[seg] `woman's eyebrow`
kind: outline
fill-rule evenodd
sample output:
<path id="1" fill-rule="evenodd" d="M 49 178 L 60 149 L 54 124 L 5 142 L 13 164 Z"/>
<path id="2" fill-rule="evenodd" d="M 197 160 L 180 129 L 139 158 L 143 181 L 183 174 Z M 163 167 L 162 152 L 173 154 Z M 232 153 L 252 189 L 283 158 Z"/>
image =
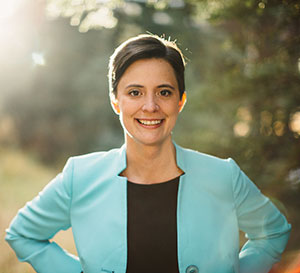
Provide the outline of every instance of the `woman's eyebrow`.
<path id="1" fill-rule="evenodd" d="M 156 86 L 159 88 L 165 88 L 163 87 L 169 88 L 173 90 L 175 90 L 175 87 L 169 84 L 163 84 Z M 138 84 L 130 84 L 126 86 L 126 90 L 128 88 L 136 87 L 138 88 L 142 88 L 145 86 Z"/>
<path id="2" fill-rule="evenodd" d="M 125 87 L 127 88 L 135 87 L 142 88 L 145 86 L 139 84 L 130 84 Z"/>
<path id="3" fill-rule="evenodd" d="M 162 84 L 157 87 L 159 88 L 164 88 L 165 87 L 175 90 L 175 87 L 171 86 L 173 85 L 167 84 Z"/>

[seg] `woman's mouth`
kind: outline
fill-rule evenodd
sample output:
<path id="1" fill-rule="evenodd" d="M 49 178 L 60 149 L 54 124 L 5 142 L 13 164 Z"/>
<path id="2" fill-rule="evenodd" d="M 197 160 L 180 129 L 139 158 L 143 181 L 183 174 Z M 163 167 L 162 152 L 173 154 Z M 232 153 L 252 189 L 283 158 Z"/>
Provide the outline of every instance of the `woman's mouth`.
<path id="1" fill-rule="evenodd" d="M 138 122 L 143 125 L 148 126 L 153 126 L 161 124 L 163 121 L 163 119 L 157 119 L 149 120 L 141 119 L 137 119 Z"/>

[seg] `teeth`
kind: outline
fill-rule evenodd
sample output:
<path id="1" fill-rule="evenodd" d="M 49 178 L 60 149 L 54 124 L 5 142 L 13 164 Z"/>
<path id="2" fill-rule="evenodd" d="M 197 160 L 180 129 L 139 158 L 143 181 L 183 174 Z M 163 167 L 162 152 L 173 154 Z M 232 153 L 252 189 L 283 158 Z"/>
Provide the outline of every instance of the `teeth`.
<path id="1" fill-rule="evenodd" d="M 152 121 L 146 120 L 138 120 L 139 122 L 145 125 L 154 125 L 158 124 L 162 122 L 162 120 L 150 120 Z"/>

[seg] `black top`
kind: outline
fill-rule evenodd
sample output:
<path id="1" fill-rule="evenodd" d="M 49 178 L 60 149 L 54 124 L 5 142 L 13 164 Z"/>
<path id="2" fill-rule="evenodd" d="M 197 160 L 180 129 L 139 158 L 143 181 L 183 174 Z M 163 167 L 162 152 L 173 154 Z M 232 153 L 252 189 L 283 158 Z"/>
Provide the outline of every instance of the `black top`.
<path id="1" fill-rule="evenodd" d="M 138 184 L 128 181 L 127 186 L 128 219 L 127 228 L 127 245 L 128 249 L 127 268 L 126 273 L 179 273 L 177 257 L 177 198 L 179 177 L 169 181 L 157 184 Z"/>

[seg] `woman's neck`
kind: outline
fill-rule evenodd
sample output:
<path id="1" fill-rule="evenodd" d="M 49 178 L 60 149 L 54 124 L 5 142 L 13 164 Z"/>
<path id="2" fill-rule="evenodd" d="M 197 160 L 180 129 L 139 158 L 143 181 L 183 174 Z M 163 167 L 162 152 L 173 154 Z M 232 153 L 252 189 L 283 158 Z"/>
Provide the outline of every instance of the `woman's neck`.
<path id="1" fill-rule="evenodd" d="M 173 143 L 171 139 L 160 144 L 154 145 L 145 145 L 134 141 L 131 139 L 126 142 L 126 146 L 127 168 L 123 171 L 121 175 L 126 176 L 131 182 L 147 184 L 146 183 L 152 184 L 167 181 L 180 175 L 184 172 L 179 169 L 176 163 L 176 150 Z"/>

